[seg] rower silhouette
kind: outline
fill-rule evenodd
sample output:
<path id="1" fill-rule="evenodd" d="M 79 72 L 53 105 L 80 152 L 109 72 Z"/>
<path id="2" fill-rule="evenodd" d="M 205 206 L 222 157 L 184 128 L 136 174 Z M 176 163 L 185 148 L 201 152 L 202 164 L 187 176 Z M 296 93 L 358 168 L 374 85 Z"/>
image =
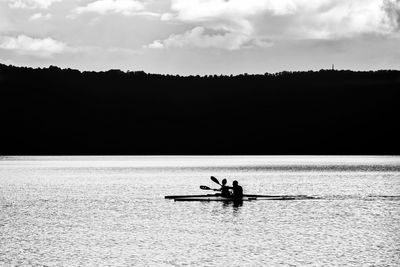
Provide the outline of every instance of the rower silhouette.
<path id="1" fill-rule="evenodd" d="M 226 185 L 227 183 L 227 179 L 223 179 L 222 181 L 221 188 L 217 190 L 221 191 L 221 196 L 224 197 L 231 197 L 231 196 L 229 189 L 231 188 Z"/>
<path id="2" fill-rule="evenodd" d="M 232 188 L 233 192 L 232 197 L 237 200 L 241 200 L 243 196 L 243 188 L 237 183 L 239 182 L 235 180 L 234 182 L 233 180 L 232 186 L 233 184 Z"/>

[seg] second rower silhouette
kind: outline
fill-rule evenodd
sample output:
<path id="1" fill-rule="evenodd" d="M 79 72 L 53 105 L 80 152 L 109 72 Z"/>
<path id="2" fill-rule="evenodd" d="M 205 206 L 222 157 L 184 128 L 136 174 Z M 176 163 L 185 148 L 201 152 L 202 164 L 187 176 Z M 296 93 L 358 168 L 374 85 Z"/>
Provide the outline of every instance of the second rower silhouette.
<path id="1" fill-rule="evenodd" d="M 234 186 L 230 188 L 233 190 L 233 193 L 231 197 L 235 198 L 236 199 L 242 199 L 243 195 L 243 188 L 237 183 L 239 182 L 235 180 L 236 181 L 233 181 L 232 185 Z"/>

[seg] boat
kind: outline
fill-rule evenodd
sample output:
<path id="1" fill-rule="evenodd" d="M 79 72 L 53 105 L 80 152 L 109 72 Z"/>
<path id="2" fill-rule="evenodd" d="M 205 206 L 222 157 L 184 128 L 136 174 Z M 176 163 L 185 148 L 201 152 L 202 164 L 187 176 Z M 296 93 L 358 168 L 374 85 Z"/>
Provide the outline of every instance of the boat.
<path id="1" fill-rule="evenodd" d="M 316 197 L 309 196 L 305 195 L 265 195 L 247 194 L 243 194 L 243 197 L 239 199 L 237 198 L 223 197 L 217 193 L 218 194 L 195 195 L 179 195 L 165 196 L 165 199 L 172 199 L 175 201 L 211 201 L 234 202 L 250 201 L 261 200 L 297 200 L 312 199 L 316 199 Z M 211 175 L 211 180 L 221 186 L 221 184 L 217 178 Z M 202 185 L 200 189 L 204 190 L 208 190 L 219 191 L 206 186 Z"/>
<path id="2" fill-rule="evenodd" d="M 209 194 L 205 195 L 183 195 L 169 196 L 165 196 L 165 199 L 172 199 L 175 201 L 211 201 L 234 202 L 246 201 L 265 200 L 296 200 L 311 199 L 315 199 L 314 197 L 302 195 L 293 196 L 289 195 L 251 195 L 247 194 L 243 195 L 243 198 L 239 199 L 233 198 L 223 197 L 219 194 Z"/>

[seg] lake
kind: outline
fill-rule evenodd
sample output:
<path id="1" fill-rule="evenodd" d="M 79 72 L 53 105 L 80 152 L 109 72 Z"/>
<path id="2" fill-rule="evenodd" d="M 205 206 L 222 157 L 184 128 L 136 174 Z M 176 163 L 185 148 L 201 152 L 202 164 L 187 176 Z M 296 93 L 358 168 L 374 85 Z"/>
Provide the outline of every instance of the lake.
<path id="1" fill-rule="evenodd" d="M 275 156 L 161 157 L 24 157 L 0 157 L 0 265 L 7 266 L 241 266 L 400 266 L 400 157 L 339 157 Z M 210 179 L 211 174 L 219 179 L 227 178 L 230 185 L 236 179 L 243 187 L 245 193 L 279 195 L 306 195 L 318 197 L 317 199 L 277 201 L 249 201 L 239 205 L 217 202 L 176 202 L 164 199 L 164 195 L 200 194 L 211 193 L 200 189 L 200 185 L 218 188 Z"/>

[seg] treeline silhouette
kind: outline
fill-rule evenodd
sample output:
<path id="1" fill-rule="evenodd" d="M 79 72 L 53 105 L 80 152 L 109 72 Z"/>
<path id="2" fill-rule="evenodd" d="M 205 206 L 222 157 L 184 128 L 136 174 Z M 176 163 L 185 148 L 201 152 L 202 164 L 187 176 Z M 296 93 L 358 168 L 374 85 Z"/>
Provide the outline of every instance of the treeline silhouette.
<path id="1" fill-rule="evenodd" d="M 113 70 L 102 72 L 81 72 L 77 70 L 53 67 L 38 69 L 10 66 L 0 64 L 0 100 L 1 122 L 0 155 L 29 154 L 129 154 L 138 155 L 161 154 L 200 154 L 233 154 L 400 154 L 399 129 L 400 71 L 373 71 L 363 72 L 327 70 L 302 72 L 283 72 L 274 74 L 225 76 L 181 76 L 149 74 L 142 71 L 128 72 Z"/>

